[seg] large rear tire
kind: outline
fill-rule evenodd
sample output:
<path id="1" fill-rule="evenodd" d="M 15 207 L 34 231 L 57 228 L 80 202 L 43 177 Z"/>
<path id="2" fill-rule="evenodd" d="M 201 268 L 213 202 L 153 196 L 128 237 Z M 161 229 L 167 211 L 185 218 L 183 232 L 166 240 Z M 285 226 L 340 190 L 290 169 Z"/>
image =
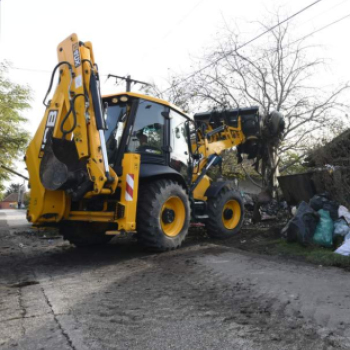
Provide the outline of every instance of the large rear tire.
<path id="1" fill-rule="evenodd" d="M 208 200 L 208 215 L 209 217 L 206 222 L 206 227 L 208 235 L 212 238 L 219 239 L 228 239 L 236 235 L 240 230 L 242 226 L 244 218 L 244 206 L 242 198 L 240 194 L 229 186 L 225 186 L 216 197 Z"/>
<path id="2" fill-rule="evenodd" d="M 108 224 L 96 222 L 65 221 L 61 223 L 59 229 L 60 233 L 64 238 L 77 247 L 81 247 L 85 246 L 107 244 L 111 240 L 112 236 L 105 235 L 105 233 L 108 229 Z"/>
<path id="3" fill-rule="evenodd" d="M 142 184 L 140 187 L 137 214 L 137 240 L 141 245 L 163 251 L 173 249 L 180 247 L 188 232 L 190 217 L 190 210 L 188 197 L 184 188 L 177 182 L 165 179 Z"/>

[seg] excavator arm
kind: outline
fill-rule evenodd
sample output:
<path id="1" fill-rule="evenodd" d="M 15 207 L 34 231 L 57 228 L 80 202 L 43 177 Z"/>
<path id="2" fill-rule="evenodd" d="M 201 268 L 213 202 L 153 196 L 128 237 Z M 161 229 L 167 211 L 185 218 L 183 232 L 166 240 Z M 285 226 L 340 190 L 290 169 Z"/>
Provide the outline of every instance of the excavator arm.
<path id="1" fill-rule="evenodd" d="M 49 88 L 44 100 L 46 108 L 44 117 L 26 153 L 26 160 L 30 178 L 31 192 L 30 221 L 35 222 L 42 220 L 59 221 L 66 216 L 70 209 L 70 199 L 76 200 L 102 194 L 113 194 L 117 188 L 118 178 L 113 169 L 109 167 L 104 136 L 105 127 L 104 109 L 101 103 L 98 68 L 95 61 L 91 42 L 80 42 L 76 34 L 72 34 L 58 45 L 57 51 L 59 62 L 53 72 Z M 47 100 L 53 85 L 55 75 L 58 75 L 58 83 L 51 99 Z"/>
<path id="2" fill-rule="evenodd" d="M 206 175 L 211 166 L 219 164 L 221 160 L 220 154 L 224 151 L 237 147 L 239 160 L 241 160 L 241 153 L 248 154 L 248 159 L 259 159 L 266 150 L 269 144 L 273 143 L 275 139 L 280 139 L 284 128 L 284 116 L 280 113 L 275 111 L 267 116 L 261 116 L 258 107 L 248 107 L 246 108 L 215 110 L 203 113 L 198 113 L 193 116 L 196 124 L 196 142 L 192 151 L 197 153 L 198 163 L 192 176 L 191 191 L 195 200 L 207 200 L 207 191 L 212 184 L 210 178 Z"/>

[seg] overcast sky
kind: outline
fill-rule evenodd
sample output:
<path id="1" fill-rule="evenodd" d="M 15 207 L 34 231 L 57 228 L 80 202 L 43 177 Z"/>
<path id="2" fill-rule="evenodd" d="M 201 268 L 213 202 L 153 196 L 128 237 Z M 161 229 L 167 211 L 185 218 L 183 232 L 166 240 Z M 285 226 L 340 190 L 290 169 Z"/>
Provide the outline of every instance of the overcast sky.
<path id="1" fill-rule="evenodd" d="M 106 82 L 106 75 L 110 73 L 123 76 L 129 74 L 136 79 L 155 82 L 165 87 L 169 70 L 183 72 L 190 71 L 190 56 L 199 56 L 205 47 L 211 46 L 224 24 L 236 21 L 248 38 L 258 35 L 247 22 L 263 21 L 267 11 L 280 6 L 286 14 L 291 15 L 316 0 L 246 0 L 242 1 L 224 0 L 179 0 L 175 1 L 155 0 L 142 1 L 84 0 L 62 0 L 58 1 L 40 0 L 1 0 L 0 39 L 0 60 L 10 60 L 15 69 L 11 69 L 10 78 L 17 83 L 29 85 L 32 89 L 34 98 L 31 110 L 25 113 L 29 120 L 28 129 L 34 133 L 45 111 L 42 101 L 49 83 L 51 71 L 57 63 L 56 48 L 59 43 L 73 32 L 77 33 L 81 41 L 91 41 L 94 46 L 95 58 L 100 68 L 103 93 L 111 93 L 115 88 L 112 81 Z M 350 46 L 347 37 L 350 32 L 350 17 L 312 36 L 311 43 L 324 45 L 325 55 L 331 59 L 330 66 L 336 79 L 343 80 L 350 80 L 349 58 Z M 308 34 L 332 22 L 350 14 L 350 0 L 323 0 L 292 20 L 298 37 Z"/>

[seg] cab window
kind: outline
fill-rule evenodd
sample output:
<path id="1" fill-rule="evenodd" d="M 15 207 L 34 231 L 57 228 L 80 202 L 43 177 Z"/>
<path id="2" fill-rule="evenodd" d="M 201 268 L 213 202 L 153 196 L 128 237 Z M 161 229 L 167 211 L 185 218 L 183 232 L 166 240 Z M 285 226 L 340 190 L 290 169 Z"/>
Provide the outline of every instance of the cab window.
<path id="1" fill-rule="evenodd" d="M 170 165 L 182 175 L 186 178 L 188 174 L 189 156 L 188 142 L 187 127 L 188 120 L 183 116 L 175 111 L 171 110 L 170 115 L 170 142 L 171 148 L 170 161 Z"/>
<path id="2" fill-rule="evenodd" d="M 162 113 L 168 111 L 168 108 L 159 104 L 144 100 L 140 100 L 135 119 L 133 130 L 127 147 L 127 151 L 159 156 L 163 155 L 164 125 L 164 117 Z"/>

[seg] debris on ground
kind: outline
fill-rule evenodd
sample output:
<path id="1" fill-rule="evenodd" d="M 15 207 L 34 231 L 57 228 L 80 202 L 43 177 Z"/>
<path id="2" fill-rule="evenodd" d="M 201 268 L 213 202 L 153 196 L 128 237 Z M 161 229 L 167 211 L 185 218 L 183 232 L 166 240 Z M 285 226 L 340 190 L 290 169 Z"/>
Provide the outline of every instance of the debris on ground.
<path id="1" fill-rule="evenodd" d="M 55 227 L 48 226 L 38 227 L 33 226 L 28 228 L 22 229 L 24 228 L 14 229 L 13 233 L 14 232 L 17 236 L 32 237 L 37 237 L 37 238 L 45 240 L 56 239 L 62 238 L 62 236 L 58 234 L 59 232 L 57 228 Z"/>
<path id="2" fill-rule="evenodd" d="M 314 195 L 308 202 L 302 201 L 299 204 L 296 211 L 291 210 L 293 217 L 280 232 L 281 237 L 287 240 L 287 242 L 298 242 L 304 246 L 318 246 L 326 248 L 336 248 L 334 253 L 346 256 L 350 256 L 350 211 L 344 206 L 333 200 L 328 192 Z"/>
<path id="3" fill-rule="evenodd" d="M 272 199 L 270 195 L 265 191 L 263 191 L 258 194 L 252 194 L 244 193 L 242 194 L 244 205 L 246 212 L 245 224 L 258 223 L 264 221 L 276 220 L 280 220 L 288 216 L 288 212 L 289 210 L 287 202 L 283 201 L 277 201 L 276 199 Z"/>
<path id="4" fill-rule="evenodd" d="M 277 219 L 277 216 L 280 210 L 280 205 L 278 201 L 276 200 L 272 200 L 268 203 L 263 205 L 261 205 L 260 209 L 261 219 L 262 221 L 267 220 Z"/>

